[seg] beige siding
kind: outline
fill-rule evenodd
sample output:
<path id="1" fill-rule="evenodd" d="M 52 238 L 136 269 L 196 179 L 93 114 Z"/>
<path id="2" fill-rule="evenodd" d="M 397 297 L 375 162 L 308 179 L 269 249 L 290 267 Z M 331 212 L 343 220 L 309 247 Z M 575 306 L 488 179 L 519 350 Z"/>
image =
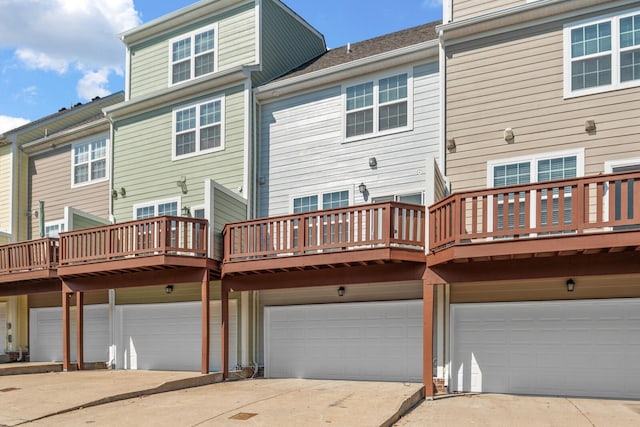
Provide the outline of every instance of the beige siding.
<path id="1" fill-rule="evenodd" d="M 54 292 L 52 293 L 48 293 L 30 294 L 28 297 L 28 308 L 59 307 L 61 306 L 62 301 L 60 292 Z M 98 291 L 90 291 L 84 292 L 84 304 L 88 305 L 99 304 L 108 304 L 108 290 L 100 290 Z M 75 299 L 71 298 L 71 305 L 75 305 Z"/>
<path id="2" fill-rule="evenodd" d="M 11 217 L 11 196 L 12 174 L 12 163 L 11 146 L 6 146 L 0 147 L 0 232 L 10 233 Z"/>
<path id="3" fill-rule="evenodd" d="M 471 18 L 498 11 L 526 3 L 526 0 L 454 0 L 453 5 L 453 20 L 456 21 Z"/>
<path id="4" fill-rule="evenodd" d="M 72 145 L 66 145 L 47 152 L 34 156 L 29 161 L 29 176 L 31 184 L 30 200 L 30 210 L 38 210 L 39 201 L 44 201 L 45 207 L 45 221 L 63 220 L 64 216 L 64 209 L 66 205 L 102 218 L 108 218 L 109 200 L 109 185 L 108 180 L 92 184 L 72 188 Z M 39 236 L 39 220 L 32 216 L 31 225 L 31 236 Z"/>
<path id="5" fill-rule="evenodd" d="M 118 222 L 131 220 L 133 216 L 133 205 L 163 199 L 178 198 L 183 206 L 196 206 L 204 204 L 204 179 L 212 179 L 230 189 L 236 191 L 243 186 L 244 167 L 245 120 L 244 113 L 244 86 L 237 86 L 218 93 L 209 94 L 206 99 L 225 95 L 225 103 L 224 119 L 225 125 L 225 149 L 220 151 L 172 161 L 172 108 L 168 107 L 156 110 L 116 123 L 114 151 L 114 188 L 125 188 L 126 196 L 114 200 L 114 213 Z M 187 179 L 188 194 L 183 194 L 176 183 L 183 176 Z"/>
<path id="6" fill-rule="evenodd" d="M 20 166 L 14 166 L 20 172 L 14 178 L 14 188 L 18 189 L 14 195 L 13 208 L 13 232 L 15 241 L 24 241 L 29 239 L 29 230 L 27 225 L 28 219 L 26 213 L 29 209 L 28 205 L 29 201 L 29 159 L 27 155 L 19 152 L 17 161 Z"/>
<path id="7" fill-rule="evenodd" d="M 135 99 L 143 95 L 169 87 L 169 72 L 170 40 L 179 36 L 215 23 L 218 25 L 218 71 L 223 71 L 241 65 L 251 65 L 255 63 L 255 10 L 252 3 L 240 7 L 212 17 L 205 17 L 200 21 L 185 27 L 178 28 L 173 31 L 130 47 L 130 81 L 131 99 Z"/>
<path id="8" fill-rule="evenodd" d="M 613 91 L 564 100 L 563 83 L 563 51 L 562 22 L 514 33 L 509 33 L 448 48 L 447 75 L 447 138 L 455 138 L 456 150 L 447 154 L 447 175 L 452 183 L 452 192 L 484 187 L 487 179 L 487 161 L 553 151 L 585 148 L 585 175 L 604 172 L 604 161 L 636 157 L 640 157 L 640 88 Z M 597 132 L 589 134 L 584 131 L 584 122 L 590 119 L 596 120 Z M 504 128 L 512 128 L 515 134 L 515 143 L 507 144 L 503 137 Z"/>

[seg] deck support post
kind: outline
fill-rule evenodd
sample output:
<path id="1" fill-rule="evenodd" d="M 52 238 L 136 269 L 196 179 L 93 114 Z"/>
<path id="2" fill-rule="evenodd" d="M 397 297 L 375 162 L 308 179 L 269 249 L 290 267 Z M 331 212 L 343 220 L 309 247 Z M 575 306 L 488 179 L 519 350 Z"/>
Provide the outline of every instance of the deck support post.
<path id="1" fill-rule="evenodd" d="M 63 353 L 63 371 L 69 371 L 71 367 L 70 356 L 70 300 L 72 293 L 68 286 L 63 281 L 62 286 L 62 337 L 63 343 L 62 347 Z"/>
<path id="2" fill-rule="evenodd" d="M 429 279 L 423 279 L 423 302 L 424 306 L 423 319 L 423 383 L 425 387 L 425 397 L 428 399 L 433 399 L 434 394 L 433 371 L 433 340 L 434 336 L 433 332 L 434 302 L 434 295 L 435 285 Z"/>
<path id="3" fill-rule="evenodd" d="M 210 353 L 210 299 L 209 276 L 209 269 L 203 269 L 201 281 L 202 323 L 202 331 L 201 370 L 201 374 L 208 374 L 210 369 L 209 365 Z"/>
<path id="4" fill-rule="evenodd" d="M 226 285 L 224 280 L 222 280 L 221 289 L 221 316 L 222 320 L 221 329 L 222 367 L 223 379 L 229 379 L 229 292 L 228 285 Z"/>
<path id="5" fill-rule="evenodd" d="M 84 369 L 84 324 L 84 294 L 81 290 L 76 293 L 76 338 L 77 360 L 77 369 L 80 370 Z"/>

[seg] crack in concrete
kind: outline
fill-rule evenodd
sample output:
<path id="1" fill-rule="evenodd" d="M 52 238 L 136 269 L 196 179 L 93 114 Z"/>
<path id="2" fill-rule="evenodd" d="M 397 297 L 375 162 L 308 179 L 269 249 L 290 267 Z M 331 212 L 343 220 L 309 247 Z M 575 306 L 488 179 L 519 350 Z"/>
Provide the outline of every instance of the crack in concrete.
<path id="1" fill-rule="evenodd" d="M 590 423 L 592 427 L 596 427 L 596 426 L 582 410 L 570 399 L 569 398 L 565 398 L 568 402 L 572 404 L 585 419 Z"/>

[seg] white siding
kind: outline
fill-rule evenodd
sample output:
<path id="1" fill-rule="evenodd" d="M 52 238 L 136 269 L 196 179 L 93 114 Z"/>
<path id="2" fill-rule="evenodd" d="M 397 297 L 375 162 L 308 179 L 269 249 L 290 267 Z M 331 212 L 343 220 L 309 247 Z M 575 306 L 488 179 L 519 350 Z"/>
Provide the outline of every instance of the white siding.
<path id="1" fill-rule="evenodd" d="M 360 204 L 376 197 L 394 194 L 425 191 L 433 191 L 432 182 L 427 186 L 425 171 L 426 160 L 437 156 L 439 130 L 438 63 L 428 63 L 414 67 L 414 103 L 413 130 L 346 143 L 342 143 L 343 110 L 340 85 L 265 104 L 261 108 L 258 182 L 259 216 L 270 216 L 289 213 L 291 197 L 329 191 L 350 190 L 352 203 Z M 365 183 L 370 193 L 366 201 L 356 189 L 361 182 Z M 369 157 L 376 157 L 378 165 L 374 170 L 368 166 Z"/>

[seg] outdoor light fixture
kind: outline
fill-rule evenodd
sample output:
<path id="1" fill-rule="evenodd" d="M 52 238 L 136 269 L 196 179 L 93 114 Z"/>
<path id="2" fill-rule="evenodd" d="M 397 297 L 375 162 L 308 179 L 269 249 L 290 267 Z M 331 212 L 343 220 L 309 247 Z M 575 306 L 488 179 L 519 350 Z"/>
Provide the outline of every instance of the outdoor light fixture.
<path id="1" fill-rule="evenodd" d="M 343 297 L 345 293 L 345 287 L 341 286 L 340 286 L 337 291 L 339 297 Z"/>
<path id="2" fill-rule="evenodd" d="M 506 142 L 510 144 L 514 142 L 515 138 L 515 136 L 513 130 L 510 128 L 506 128 L 504 131 L 504 138 Z"/>
<path id="3" fill-rule="evenodd" d="M 566 281 L 567 292 L 571 292 L 574 290 L 575 282 L 572 278 L 571 278 Z"/>
<path id="4" fill-rule="evenodd" d="M 376 168 L 377 166 L 377 161 L 376 157 L 370 157 L 369 160 L 369 167 L 372 168 Z"/>
<path id="5" fill-rule="evenodd" d="M 363 194 L 367 191 L 367 188 L 365 184 L 363 183 L 361 183 L 358 187 L 359 192 Z"/>
<path id="6" fill-rule="evenodd" d="M 585 123 L 585 131 L 588 132 L 595 132 L 596 130 L 596 125 L 594 120 L 586 120 Z"/>
<path id="7" fill-rule="evenodd" d="M 174 288 L 173 285 L 167 285 L 165 288 L 165 292 L 166 294 L 170 294 L 172 293 Z"/>
<path id="8" fill-rule="evenodd" d="M 186 182 L 186 178 L 185 176 L 181 176 L 181 178 L 177 181 L 176 182 L 177 187 L 179 187 L 184 195 L 188 193 L 188 190 Z"/>
<path id="9" fill-rule="evenodd" d="M 456 146 L 456 143 L 454 138 L 453 137 L 447 139 L 447 145 L 446 145 L 448 150 L 453 151 L 451 150 L 455 150 Z"/>
<path id="10" fill-rule="evenodd" d="M 187 217 L 191 216 L 190 208 L 187 206 L 183 206 L 182 209 L 182 215 Z"/>

